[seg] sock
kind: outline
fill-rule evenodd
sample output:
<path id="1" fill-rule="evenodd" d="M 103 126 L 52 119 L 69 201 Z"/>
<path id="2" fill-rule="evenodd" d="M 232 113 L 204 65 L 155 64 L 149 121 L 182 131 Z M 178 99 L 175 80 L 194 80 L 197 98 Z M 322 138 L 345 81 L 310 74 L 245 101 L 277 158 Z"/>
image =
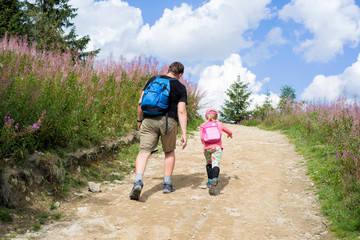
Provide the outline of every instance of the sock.
<path id="1" fill-rule="evenodd" d="M 164 183 L 169 184 L 169 186 L 172 182 L 171 179 L 171 176 L 165 176 L 164 179 Z"/>
<path id="2" fill-rule="evenodd" d="M 208 179 L 208 182 L 211 182 L 211 179 Z"/>
<path id="3" fill-rule="evenodd" d="M 136 176 L 135 182 L 139 180 L 142 182 L 143 178 L 143 174 L 136 174 L 135 178 Z"/>

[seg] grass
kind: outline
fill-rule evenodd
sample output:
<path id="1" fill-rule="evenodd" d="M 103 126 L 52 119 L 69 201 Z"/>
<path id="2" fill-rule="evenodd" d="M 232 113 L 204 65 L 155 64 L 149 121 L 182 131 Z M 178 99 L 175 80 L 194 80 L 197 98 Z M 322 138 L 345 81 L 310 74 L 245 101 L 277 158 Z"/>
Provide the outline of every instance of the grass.
<path id="1" fill-rule="evenodd" d="M 107 181 L 112 182 L 116 180 L 123 180 L 125 175 L 131 171 L 135 166 L 135 162 L 136 156 L 138 152 L 138 142 L 133 144 L 125 145 L 120 147 L 116 152 L 112 153 L 105 154 L 99 158 L 97 162 L 90 162 L 88 166 L 85 166 L 81 173 L 82 178 L 75 179 L 72 183 L 74 187 L 83 187 L 87 181 Z"/>
<path id="2" fill-rule="evenodd" d="M 10 211 L 11 210 L 9 210 L 5 208 L 0 208 L 0 221 L 3 223 L 9 223 L 13 221 L 13 217 Z"/>
<path id="3" fill-rule="evenodd" d="M 56 210 L 58 208 L 55 203 L 51 203 L 50 208 L 50 210 Z"/>
<path id="4" fill-rule="evenodd" d="M 345 203 L 347 198 L 346 194 L 344 191 L 340 174 L 341 170 L 339 161 L 333 158 L 334 150 L 329 146 L 317 145 L 317 142 L 311 139 L 305 139 L 301 137 L 301 132 L 296 129 L 290 129 L 283 132 L 292 140 L 296 146 L 296 150 L 302 154 L 307 160 L 307 164 L 310 176 L 318 188 L 319 199 L 322 205 L 322 213 L 327 216 L 331 223 L 331 230 L 341 239 L 359 239 L 359 217 L 358 213 L 353 212 L 353 208 L 349 208 L 349 205 Z M 354 186 L 359 186 L 359 183 L 354 183 Z"/>
<path id="5" fill-rule="evenodd" d="M 41 227 L 41 224 L 35 224 L 32 229 L 32 230 L 36 232 L 40 231 Z"/>
<path id="6" fill-rule="evenodd" d="M 197 117 L 191 119 L 191 120 L 188 124 L 187 129 L 188 127 L 189 134 L 192 134 L 192 132 L 197 131 L 199 127 L 203 122 L 204 124 L 204 119 L 200 118 L 202 117 L 197 116 Z"/>
<path id="7" fill-rule="evenodd" d="M 322 208 L 322 212 L 328 219 L 330 224 L 330 228 L 335 234 L 338 239 L 345 239 L 354 240 L 360 238 L 360 167 L 359 163 L 360 155 L 360 114 L 359 107 L 356 102 L 351 104 L 343 99 L 339 99 L 338 101 L 328 104 L 303 105 L 298 103 L 290 104 L 283 112 L 277 111 L 268 114 L 257 126 L 267 130 L 281 130 L 295 145 L 298 152 L 303 155 L 306 160 L 309 175 L 317 186 L 319 198 Z"/>

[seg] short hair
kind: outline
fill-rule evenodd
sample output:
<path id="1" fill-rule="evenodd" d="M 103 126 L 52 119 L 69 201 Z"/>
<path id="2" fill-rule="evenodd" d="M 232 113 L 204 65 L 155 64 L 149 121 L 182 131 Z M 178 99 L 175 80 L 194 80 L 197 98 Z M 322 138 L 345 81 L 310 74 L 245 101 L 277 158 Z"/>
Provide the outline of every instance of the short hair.
<path id="1" fill-rule="evenodd" d="M 184 72 L 184 68 L 183 64 L 182 64 L 179 62 L 173 62 L 169 67 L 168 72 L 172 72 L 174 75 L 178 76 L 179 74 L 183 74 Z"/>

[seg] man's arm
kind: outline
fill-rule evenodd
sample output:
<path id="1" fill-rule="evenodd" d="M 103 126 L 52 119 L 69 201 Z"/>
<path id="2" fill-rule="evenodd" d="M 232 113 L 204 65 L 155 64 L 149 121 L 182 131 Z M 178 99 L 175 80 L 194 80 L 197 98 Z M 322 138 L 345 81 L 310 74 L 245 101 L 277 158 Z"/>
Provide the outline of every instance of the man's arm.
<path id="1" fill-rule="evenodd" d="M 141 108 L 141 104 L 144 93 L 144 91 L 141 91 L 141 95 L 139 99 L 137 108 L 138 116 L 137 121 L 138 119 L 138 124 L 137 123 L 138 129 L 139 131 L 142 123 L 143 122 L 139 122 L 140 121 L 144 120 L 143 119 L 143 112 Z"/>
<path id="2" fill-rule="evenodd" d="M 187 137 L 186 139 L 187 131 L 187 118 L 186 103 L 184 102 L 179 102 L 178 105 L 178 115 L 181 131 L 181 141 L 182 149 L 184 149 L 186 147 L 187 143 Z"/>

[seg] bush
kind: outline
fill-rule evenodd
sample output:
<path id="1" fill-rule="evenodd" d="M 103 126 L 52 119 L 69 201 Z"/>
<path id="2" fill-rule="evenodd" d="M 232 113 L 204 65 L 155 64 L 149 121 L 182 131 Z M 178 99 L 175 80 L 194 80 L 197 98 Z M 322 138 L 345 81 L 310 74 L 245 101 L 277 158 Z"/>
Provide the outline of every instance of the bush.
<path id="1" fill-rule="evenodd" d="M 73 58 L 70 52 L 61 54 L 56 54 L 48 52 L 37 52 L 34 47 L 27 46 L 26 41 L 13 37 L 4 37 L 0 43 L 0 62 L 2 71 L 0 81 L 0 115 L 3 119 L 0 123 L 0 155 L 4 158 L 11 157 L 19 161 L 35 150 L 46 150 L 63 148 L 68 150 L 95 145 L 107 139 L 119 137 L 136 128 L 137 109 L 136 108 L 140 91 L 150 77 L 159 74 L 165 74 L 168 68 L 166 64 L 160 65 L 156 59 L 141 56 L 131 61 L 121 58 L 119 62 L 111 61 L 96 62 L 90 57 L 84 62 Z M 181 79 L 188 91 L 188 118 L 196 118 L 196 113 L 201 96 L 196 85 L 185 79 Z"/>

